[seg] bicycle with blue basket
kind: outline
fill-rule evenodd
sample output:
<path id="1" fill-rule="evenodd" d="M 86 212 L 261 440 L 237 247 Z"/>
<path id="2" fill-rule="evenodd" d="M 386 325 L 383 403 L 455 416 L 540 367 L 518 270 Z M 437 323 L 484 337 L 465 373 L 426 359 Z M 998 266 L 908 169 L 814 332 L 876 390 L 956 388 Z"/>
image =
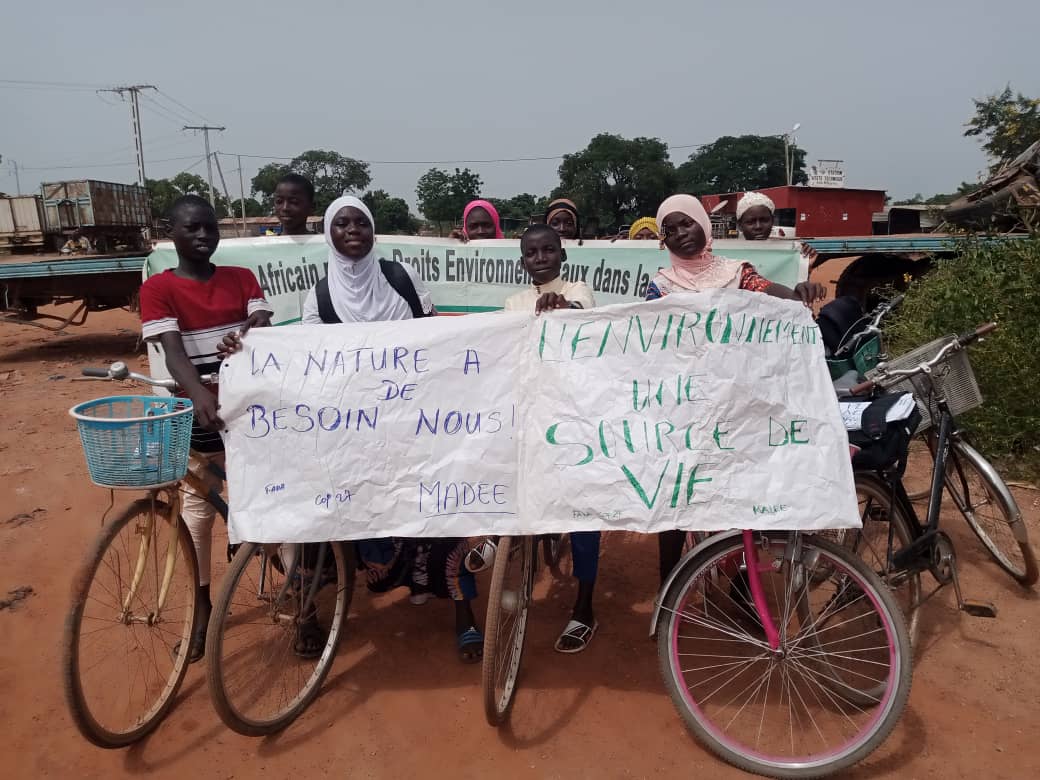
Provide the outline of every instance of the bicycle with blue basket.
<path id="1" fill-rule="evenodd" d="M 77 728 L 93 744 L 110 749 L 130 745 L 155 729 L 169 710 L 187 671 L 190 641 L 200 614 L 197 601 L 198 564 L 191 536 L 180 514 L 184 485 L 207 497 L 226 521 L 228 505 L 203 476 L 188 470 L 193 409 L 191 400 L 173 397 L 125 395 L 95 399 L 75 406 L 69 411 L 76 421 L 92 482 L 112 491 L 109 507 L 102 516 L 102 529 L 75 574 L 63 642 L 63 674 L 66 699 Z M 208 684 L 214 704 L 223 721 L 242 734 L 267 734 L 285 727 L 311 703 L 332 665 L 353 588 L 353 547 L 332 542 L 313 545 L 240 545 L 225 576 L 211 615 L 206 652 Z M 326 640 L 317 657 L 299 658 L 291 652 L 302 622 L 319 621 L 329 628 Z M 174 391 L 175 382 L 130 372 L 124 363 L 114 363 L 109 369 L 83 368 L 85 377 L 132 381 Z M 147 492 L 105 523 L 115 503 L 115 490 L 143 490 Z M 201 377 L 204 384 L 217 382 L 214 374 Z M 220 468 L 209 465 L 222 479 Z"/>

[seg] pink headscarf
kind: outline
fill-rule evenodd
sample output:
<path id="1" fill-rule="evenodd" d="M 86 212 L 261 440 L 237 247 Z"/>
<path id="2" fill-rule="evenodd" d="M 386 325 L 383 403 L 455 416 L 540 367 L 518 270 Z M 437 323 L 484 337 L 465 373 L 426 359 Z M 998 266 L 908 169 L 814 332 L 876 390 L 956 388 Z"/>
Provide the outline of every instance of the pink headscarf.
<path id="1" fill-rule="evenodd" d="M 677 194 L 664 199 L 657 212 L 657 223 L 661 229 L 662 240 L 664 235 L 664 218 L 673 213 L 678 212 L 691 217 L 702 229 L 706 238 L 705 247 L 694 257 L 688 258 L 681 257 L 669 251 L 672 266 L 668 269 L 661 269 L 660 273 L 671 282 L 684 289 L 695 290 L 726 286 L 734 272 L 730 268 L 733 264 L 712 254 L 712 232 L 710 218 L 698 198 L 685 194 Z M 714 269 L 711 274 L 706 273 L 709 269 Z"/>
<path id="2" fill-rule="evenodd" d="M 468 240 L 469 236 L 466 227 L 469 214 L 474 208 L 480 208 L 486 211 L 490 215 L 495 227 L 495 239 L 501 239 L 505 237 L 500 225 L 500 217 L 496 209 L 489 201 L 477 199 L 472 201 L 467 204 L 463 212 L 462 229 L 463 234 Z"/>

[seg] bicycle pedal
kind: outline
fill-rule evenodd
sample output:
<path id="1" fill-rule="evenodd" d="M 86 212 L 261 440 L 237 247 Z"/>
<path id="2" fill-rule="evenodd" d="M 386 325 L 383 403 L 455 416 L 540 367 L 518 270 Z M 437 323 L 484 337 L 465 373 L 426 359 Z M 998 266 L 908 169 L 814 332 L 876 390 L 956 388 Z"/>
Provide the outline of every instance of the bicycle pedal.
<path id="1" fill-rule="evenodd" d="M 989 602 L 985 602 L 965 600 L 960 604 L 960 609 L 973 617 L 988 618 L 995 618 L 997 615 L 997 609 L 995 605 Z"/>

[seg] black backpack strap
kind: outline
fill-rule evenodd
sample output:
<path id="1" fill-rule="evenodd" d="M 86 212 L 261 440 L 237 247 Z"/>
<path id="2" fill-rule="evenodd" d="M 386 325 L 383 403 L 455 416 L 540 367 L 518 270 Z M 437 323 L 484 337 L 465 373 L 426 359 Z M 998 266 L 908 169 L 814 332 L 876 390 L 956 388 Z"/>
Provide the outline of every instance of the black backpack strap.
<path id="1" fill-rule="evenodd" d="M 381 270 L 388 283 L 408 304 L 415 319 L 429 316 L 423 309 L 414 285 L 406 270 L 397 262 L 384 259 L 379 260 Z"/>
<path id="2" fill-rule="evenodd" d="M 319 315 L 323 323 L 330 324 L 342 323 L 336 312 L 332 303 L 329 288 L 328 277 L 322 277 L 315 286 L 315 292 Z"/>

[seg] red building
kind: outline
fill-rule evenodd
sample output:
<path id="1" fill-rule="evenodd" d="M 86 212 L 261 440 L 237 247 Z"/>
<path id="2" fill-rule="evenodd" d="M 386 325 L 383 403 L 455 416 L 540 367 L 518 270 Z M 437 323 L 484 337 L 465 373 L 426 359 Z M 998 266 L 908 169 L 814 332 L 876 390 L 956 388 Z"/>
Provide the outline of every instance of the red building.
<path id="1" fill-rule="evenodd" d="M 883 210 L 885 203 L 885 191 L 879 190 L 798 186 L 783 186 L 759 190 L 773 201 L 776 207 L 775 224 L 781 227 L 792 227 L 799 238 L 838 236 L 868 236 L 872 234 L 872 215 Z M 730 215 L 730 221 L 735 226 L 736 205 L 744 192 L 702 196 L 700 200 L 709 212 L 721 203 L 726 203 L 712 216 Z"/>

